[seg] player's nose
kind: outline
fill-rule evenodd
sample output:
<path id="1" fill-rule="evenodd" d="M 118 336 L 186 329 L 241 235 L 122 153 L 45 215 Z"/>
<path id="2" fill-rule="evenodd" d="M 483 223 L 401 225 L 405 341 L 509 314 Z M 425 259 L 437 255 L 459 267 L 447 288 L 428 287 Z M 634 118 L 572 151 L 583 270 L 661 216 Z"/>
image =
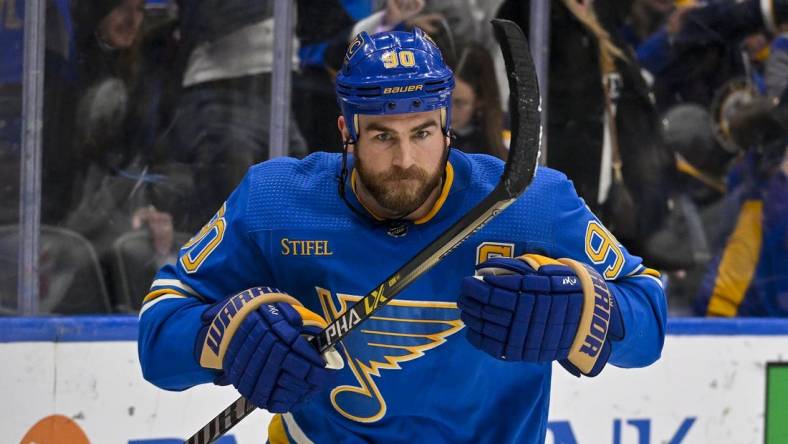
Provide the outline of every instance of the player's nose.
<path id="1" fill-rule="evenodd" d="M 393 161 L 394 165 L 406 169 L 415 164 L 414 147 L 409 141 L 405 140 L 398 145 Z"/>

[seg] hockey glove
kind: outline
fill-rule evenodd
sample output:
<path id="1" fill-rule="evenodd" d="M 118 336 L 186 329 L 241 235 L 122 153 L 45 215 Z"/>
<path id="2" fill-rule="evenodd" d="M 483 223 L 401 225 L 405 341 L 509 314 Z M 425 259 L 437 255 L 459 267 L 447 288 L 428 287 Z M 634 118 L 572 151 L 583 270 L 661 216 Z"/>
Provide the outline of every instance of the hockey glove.
<path id="1" fill-rule="evenodd" d="M 241 394 L 255 405 L 275 413 L 286 412 L 325 386 L 332 370 L 342 367 L 342 360 L 338 353 L 332 350 L 325 355 L 330 363 L 327 368 L 326 362 L 317 351 L 303 336 L 316 334 L 328 324 L 321 317 L 307 309 L 295 298 L 271 288 L 256 287 L 244 291 L 226 300 L 211 306 L 202 316 L 205 326 L 198 337 L 196 353 L 202 367 L 224 370 L 218 380 L 232 384 Z"/>
<path id="2" fill-rule="evenodd" d="M 528 254 L 515 258 L 493 258 L 477 266 L 477 276 L 464 278 L 458 303 L 462 318 L 467 328 L 467 338 L 472 345 L 496 358 L 514 361 L 547 362 L 556 360 L 574 375 L 596 376 L 606 364 L 611 352 L 611 340 L 621 340 L 624 335 L 623 324 L 614 296 L 601 276 L 592 268 L 571 259 L 554 259 L 534 254 Z"/>

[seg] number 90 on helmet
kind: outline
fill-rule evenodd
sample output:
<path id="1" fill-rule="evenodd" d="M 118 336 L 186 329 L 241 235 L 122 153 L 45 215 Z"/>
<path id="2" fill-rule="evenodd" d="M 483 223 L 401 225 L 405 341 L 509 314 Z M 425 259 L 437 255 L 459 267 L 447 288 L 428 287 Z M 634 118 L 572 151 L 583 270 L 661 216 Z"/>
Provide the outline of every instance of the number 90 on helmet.
<path id="1" fill-rule="evenodd" d="M 453 73 L 445 64 L 439 49 L 432 39 L 419 28 L 414 28 L 413 33 L 396 31 L 369 35 L 365 32 L 358 34 L 348 47 L 342 67 L 336 78 L 336 90 L 339 106 L 350 134 L 349 143 L 356 143 L 358 136 L 358 114 L 379 115 L 410 113 L 441 110 L 441 123 L 444 134 L 448 135 L 451 117 L 451 93 L 454 87 Z"/>

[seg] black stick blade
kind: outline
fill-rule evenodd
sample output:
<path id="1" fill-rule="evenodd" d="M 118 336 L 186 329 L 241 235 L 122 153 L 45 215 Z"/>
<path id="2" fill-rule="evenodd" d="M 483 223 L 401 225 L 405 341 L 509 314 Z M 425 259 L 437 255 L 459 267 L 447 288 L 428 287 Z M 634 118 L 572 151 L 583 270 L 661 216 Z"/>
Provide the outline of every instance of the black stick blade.
<path id="1" fill-rule="evenodd" d="M 518 25 L 509 20 L 493 19 L 492 24 L 504 58 L 510 90 L 509 108 L 511 123 L 511 142 L 508 161 L 503 175 L 504 181 L 501 185 L 509 197 L 517 197 L 532 180 L 536 170 L 538 155 L 541 145 L 541 109 L 538 82 L 527 39 Z"/>

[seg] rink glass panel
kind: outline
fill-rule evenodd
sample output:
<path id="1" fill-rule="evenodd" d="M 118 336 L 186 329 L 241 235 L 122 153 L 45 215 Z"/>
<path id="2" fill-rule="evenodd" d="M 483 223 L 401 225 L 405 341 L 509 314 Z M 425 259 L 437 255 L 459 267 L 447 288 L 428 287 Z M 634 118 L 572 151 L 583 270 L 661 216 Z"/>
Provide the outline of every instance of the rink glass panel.
<path id="1" fill-rule="evenodd" d="M 23 34 L 24 30 L 23 0 L 6 0 L 0 2 L 0 44 L 0 203 L 0 279 L 0 315 L 12 313 L 16 310 L 17 302 L 18 270 L 18 243 L 15 237 L 7 237 L 1 234 L 16 229 L 19 219 L 20 166 L 22 119 Z"/>

